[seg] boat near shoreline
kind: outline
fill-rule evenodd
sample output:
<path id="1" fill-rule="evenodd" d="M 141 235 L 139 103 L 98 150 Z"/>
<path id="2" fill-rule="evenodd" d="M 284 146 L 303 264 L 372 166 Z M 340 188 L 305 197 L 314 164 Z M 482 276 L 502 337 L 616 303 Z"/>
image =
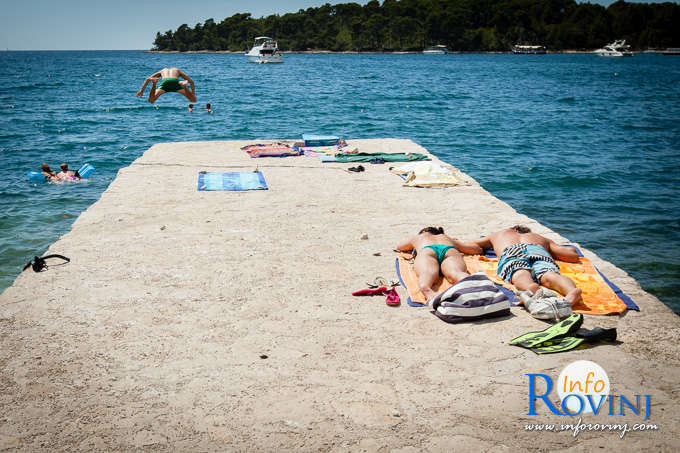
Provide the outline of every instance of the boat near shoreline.
<path id="1" fill-rule="evenodd" d="M 613 43 L 605 45 L 604 47 L 596 50 L 593 52 L 596 54 L 603 57 L 632 57 L 633 53 L 630 49 L 630 45 L 627 45 L 625 40 L 615 40 Z"/>
<path id="2" fill-rule="evenodd" d="M 250 51 L 245 54 L 248 61 L 254 63 L 262 64 L 269 63 L 283 63 L 283 57 L 278 48 L 277 42 L 271 38 L 263 36 L 255 38 L 254 44 Z"/>
<path id="3" fill-rule="evenodd" d="M 422 54 L 438 55 L 442 55 L 450 53 L 449 49 L 444 45 L 436 45 L 427 48 L 423 50 Z"/>
<path id="4" fill-rule="evenodd" d="M 545 46 L 539 45 L 518 45 L 513 46 L 512 50 L 513 54 L 521 54 L 525 55 L 529 54 L 533 55 L 540 54 L 546 54 L 547 52 Z"/>

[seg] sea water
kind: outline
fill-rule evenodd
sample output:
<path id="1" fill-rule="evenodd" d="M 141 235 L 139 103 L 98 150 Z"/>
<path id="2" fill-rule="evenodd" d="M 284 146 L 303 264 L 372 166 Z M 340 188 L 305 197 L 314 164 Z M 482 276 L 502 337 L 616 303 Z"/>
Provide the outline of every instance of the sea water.
<path id="1" fill-rule="evenodd" d="M 408 138 L 471 175 L 486 189 L 518 210 L 624 269 L 645 288 L 680 313 L 680 58 L 644 53 L 623 59 L 597 57 L 591 54 L 522 56 L 518 55 L 285 55 L 283 65 L 254 65 L 239 54 L 154 54 L 132 51 L 85 51 L 81 52 L 0 52 L 0 97 L 0 231 L 0 291 L 9 286 L 28 260 L 43 253 L 59 236 L 65 234 L 79 214 L 99 198 L 121 168 L 128 165 L 156 142 L 276 138 L 299 138 L 304 133 L 330 134 L 348 138 Z M 178 94 L 165 94 L 153 105 L 135 95 L 145 77 L 163 67 L 179 66 L 196 81 L 198 101 L 193 114 L 187 112 L 188 102 Z M 53 185 L 27 183 L 26 170 L 37 170 L 43 161 L 55 168 L 66 161 L 73 169 L 88 161 L 98 169 L 89 180 L 75 184 Z M 206 102 L 211 102 L 214 114 L 204 112 Z"/>

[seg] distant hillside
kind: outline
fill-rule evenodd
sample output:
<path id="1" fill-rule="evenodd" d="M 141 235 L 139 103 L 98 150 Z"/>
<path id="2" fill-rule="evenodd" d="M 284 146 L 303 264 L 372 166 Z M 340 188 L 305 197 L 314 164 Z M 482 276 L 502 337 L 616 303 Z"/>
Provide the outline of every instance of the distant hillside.
<path id="1" fill-rule="evenodd" d="M 680 5 L 673 3 L 642 4 L 619 1 L 607 7 L 567 0 L 384 0 L 382 4 L 373 0 L 362 6 L 356 3 L 330 4 L 286 14 L 255 19 L 248 13 L 236 14 L 217 23 L 212 18 L 191 28 L 185 23 L 173 32 L 157 33 L 153 49 L 182 51 L 215 50 L 243 51 L 250 47 L 255 36 L 265 35 L 277 39 L 281 50 L 382 51 L 416 51 L 433 44 L 444 44 L 454 51 L 507 51 L 516 43 L 541 44 L 552 50 L 597 48 L 616 39 L 624 39 L 636 49 L 680 47 Z"/>

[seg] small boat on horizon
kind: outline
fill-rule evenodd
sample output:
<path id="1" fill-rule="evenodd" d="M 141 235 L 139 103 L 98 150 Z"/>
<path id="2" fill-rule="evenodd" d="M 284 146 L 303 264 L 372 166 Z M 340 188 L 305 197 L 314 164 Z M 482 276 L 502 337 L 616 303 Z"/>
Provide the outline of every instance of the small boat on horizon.
<path id="1" fill-rule="evenodd" d="M 630 45 L 626 44 L 625 40 L 615 40 L 614 42 L 594 51 L 598 55 L 604 57 L 632 57 L 633 53 L 630 49 Z"/>
<path id="2" fill-rule="evenodd" d="M 526 55 L 529 54 L 533 55 L 540 54 L 546 54 L 547 52 L 545 46 L 539 45 L 522 45 L 518 44 L 513 46 L 512 50 L 513 54 L 522 54 Z"/>
<path id="3" fill-rule="evenodd" d="M 424 49 L 422 53 L 425 54 L 439 55 L 448 54 L 449 52 L 448 48 L 444 45 L 435 45 Z"/>
<path id="4" fill-rule="evenodd" d="M 255 38 L 253 47 L 245 54 L 249 62 L 261 64 L 268 63 L 283 63 L 283 57 L 278 48 L 277 42 L 269 37 L 261 36 Z"/>

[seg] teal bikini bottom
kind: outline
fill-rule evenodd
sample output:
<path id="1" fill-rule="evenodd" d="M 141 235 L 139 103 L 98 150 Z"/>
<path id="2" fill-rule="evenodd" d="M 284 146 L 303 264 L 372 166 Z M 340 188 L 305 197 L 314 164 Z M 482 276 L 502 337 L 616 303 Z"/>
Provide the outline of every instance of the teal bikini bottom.
<path id="1" fill-rule="evenodd" d="M 435 244 L 437 245 L 432 245 L 424 246 L 423 249 L 428 248 L 433 250 L 436 254 L 437 259 L 439 264 L 441 264 L 444 259 L 446 254 L 448 250 L 452 248 L 457 250 L 455 246 L 449 245 Z"/>

